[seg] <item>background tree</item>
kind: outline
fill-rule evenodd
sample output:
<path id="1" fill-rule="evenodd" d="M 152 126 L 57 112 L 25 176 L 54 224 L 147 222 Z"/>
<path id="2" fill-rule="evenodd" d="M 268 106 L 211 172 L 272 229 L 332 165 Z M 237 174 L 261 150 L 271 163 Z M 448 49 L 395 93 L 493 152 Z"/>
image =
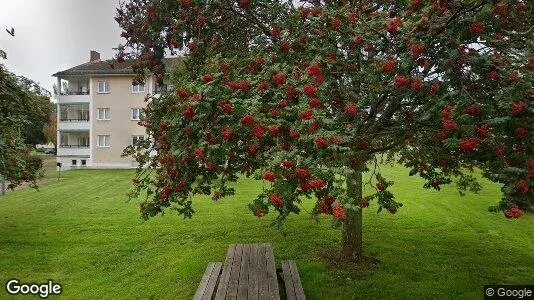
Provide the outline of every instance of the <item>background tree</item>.
<path id="1" fill-rule="evenodd" d="M 15 76 L 9 72 L 0 63 L 0 177 L 8 182 L 8 188 L 13 188 L 23 182 L 30 182 L 31 186 L 36 186 L 36 180 L 41 176 L 42 162 L 41 157 L 30 155 L 30 150 L 25 142 L 26 134 L 31 131 L 33 116 L 40 114 L 40 108 L 35 101 L 39 97 L 20 85 Z"/>
<path id="2" fill-rule="evenodd" d="M 3 188 L 6 181 L 9 182 L 8 187 L 12 189 L 23 182 L 30 182 L 31 186 L 36 187 L 36 181 L 42 174 L 42 161 L 41 157 L 29 155 L 30 150 L 26 146 L 25 139 L 29 139 L 31 130 L 30 129 L 36 124 L 32 124 L 32 118 L 36 116 L 46 116 L 41 109 L 40 104 L 44 103 L 43 98 L 47 97 L 46 91 L 32 81 L 22 76 L 17 77 L 8 71 L 0 63 L 0 178 Z M 0 58 L 6 59 L 7 55 L 4 51 L 0 49 Z M 14 37 L 14 28 L 7 32 Z"/>
<path id="3" fill-rule="evenodd" d="M 54 112 L 50 117 L 50 119 L 48 123 L 44 125 L 43 130 L 47 142 L 49 142 L 53 143 L 57 151 L 57 116 Z"/>
<path id="4" fill-rule="evenodd" d="M 25 126 L 22 131 L 25 143 L 34 147 L 37 144 L 47 143 L 47 137 L 45 133 L 45 126 L 51 122 L 51 115 L 56 110 L 54 104 L 50 101 L 52 94 L 47 90 L 42 87 L 36 82 L 24 76 L 16 76 L 17 84 L 25 90 L 31 99 L 30 105 L 33 107 L 27 111 L 26 119 L 33 125 L 31 126 Z"/>
<path id="5" fill-rule="evenodd" d="M 128 148 L 124 154 L 134 154 L 139 163 L 155 170 L 155 174 L 140 167 L 134 181 L 136 194 L 147 189 L 149 198 L 140 207 L 143 217 L 150 218 L 172 206 L 187 218 L 194 214 L 190 194 L 211 194 L 215 200 L 235 192 L 224 183 L 237 180 L 240 174 L 253 175 L 272 183 L 249 206 L 254 214 L 260 217 L 272 210 L 278 213 L 276 221 L 279 226 L 290 213 L 300 213 L 299 203 L 307 198 L 317 202 L 313 214 L 332 214 L 343 227 L 342 240 L 343 258 L 359 260 L 362 256 L 362 211 L 373 199 L 380 209 L 395 213 L 402 206 L 388 189 L 393 184 L 376 172 L 377 154 L 403 164 L 426 180 L 424 187 L 438 189 L 456 178 L 460 191 L 480 189 L 470 172 L 475 168 L 482 170 L 484 176 L 502 184 L 503 200 L 491 209 L 504 211 L 507 217 L 515 218 L 532 209 L 534 168 L 532 72 L 534 68 L 532 9 L 525 1 L 301 1 L 298 7 L 291 1 L 256 0 L 222 1 L 167 0 L 153 1 L 132 0 L 119 7 L 116 18 L 128 43 L 119 47 L 118 60 L 138 58 L 135 68 L 141 78 L 153 72 L 159 82 L 165 77 L 162 59 L 167 51 L 188 50 L 184 66 L 186 80 L 174 93 L 151 99 L 142 123 L 156 140 Z M 372 182 L 362 183 L 362 172 L 373 170 Z M 363 185 L 371 185 L 376 193 L 363 197 Z"/>

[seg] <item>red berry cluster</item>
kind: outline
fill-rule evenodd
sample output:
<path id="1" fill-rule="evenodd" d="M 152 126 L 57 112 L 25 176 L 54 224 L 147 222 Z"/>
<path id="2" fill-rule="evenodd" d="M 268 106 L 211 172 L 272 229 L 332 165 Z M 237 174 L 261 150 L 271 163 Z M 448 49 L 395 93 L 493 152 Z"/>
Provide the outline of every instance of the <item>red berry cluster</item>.
<path id="1" fill-rule="evenodd" d="M 380 191 L 386 190 L 385 189 L 386 187 L 383 183 L 379 182 L 376 184 L 377 189 Z"/>
<path id="2" fill-rule="evenodd" d="M 219 107 L 227 114 L 232 114 L 233 109 L 232 104 L 228 101 L 223 101 L 219 102 Z"/>
<path id="3" fill-rule="evenodd" d="M 351 116 L 351 117 L 356 115 L 358 111 L 358 108 L 356 104 L 352 103 L 351 104 L 347 104 L 344 108 L 344 111 L 346 115 Z"/>
<path id="4" fill-rule="evenodd" d="M 521 212 L 518 207 L 513 207 L 511 208 L 506 210 L 505 212 L 505 216 L 508 218 L 519 218 L 521 216 Z"/>
<path id="5" fill-rule="evenodd" d="M 263 173 L 263 179 L 264 179 L 270 182 L 274 182 L 276 179 L 276 175 L 273 171 L 269 170 L 268 170 Z"/>
<path id="6" fill-rule="evenodd" d="M 511 109 L 511 113 L 513 116 L 517 116 L 521 114 L 525 109 L 525 103 L 521 102 L 517 102 L 513 104 Z"/>
<path id="7" fill-rule="evenodd" d="M 465 151 L 472 151 L 476 149 L 479 145 L 478 141 L 476 137 L 467 137 L 469 138 L 464 138 L 460 140 L 458 145 L 460 150 Z"/>
<path id="8" fill-rule="evenodd" d="M 443 121 L 443 128 L 448 131 L 453 131 L 458 129 L 458 125 L 455 121 L 448 119 L 447 119 Z"/>
<path id="9" fill-rule="evenodd" d="M 282 199 L 280 195 L 276 193 L 272 193 L 268 195 L 268 199 L 272 205 L 273 205 L 277 208 L 281 208 L 282 206 Z"/>
<path id="10" fill-rule="evenodd" d="M 392 34 L 398 33 L 397 32 L 399 27 L 402 26 L 403 22 L 401 18 L 395 17 L 390 20 L 387 25 L 387 30 Z"/>
<path id="11" fill-rule="evenodd" d="M 264 125 L 258 124 L 260 125 L 256 125 L 251 131 L 251 136 L 257 139 L 259 139 L 263 137 L 265 135 L 266 131 L 266 127 Z"/>
<path id="12" fill-rule="evenodd" d="M 255 119 L 252 115 L 248 114 L 244 116 L 240 119 L 240 122 L 242 125 L 249 126 L 253 125 L 255 121 Z"/>
<path id="13" fill-rule="evenodd" d="M 318 148 L 325 148 L 328 144 L 327 138 L 320 136 L 314 139 L 315 146 Z"/>
<path id="14" fill-rule="evenodd" d="M 397 88 L 402 89 L 406 87 L 409 81 L 405 76 L 401 75 L 396 75 L 394 78 L 394 84 Z"/>
<path id="15" fill-rule="evenodd" d="M 470 24 L 470 32 L 474 34 L 481 34 L 484 30 L 484 24 L 480 21 L 476 21 Z"/>
<path id="16" fill-rule="evenodd" d="M 474 117 L 477 117 L 481 115 L 481 111 L 480 107 L 479 107 L 475 105 L 472 105 L 468 107 L 464 110 L 465 113 L 470 115 Z"/>
<path id="17" fill-rule="evenodd" d="M 309 169 L 307 168 L 298 167 L 295 169 L 295 173 L 298 178 L 303 179 L 307 179 L 310 175 L 311 173 Z"/>
<path id="18" fill-rule="evenodd" d="M 310 187 L 315 189 L 318 190 L 319 190 L 325 187 L 325 182 L 321 179 L 310 179 L 307 183 Z"/>
<path id="19" fill-rule="evenodd" d="M 419 79 L 414 79 L 416 80 L 412 80 L 411 84 L 410 84 L 413 91 L 415 92 L 419 92 L 421 89 L 422 85 L 422 81 Z"/>
<path id="20" fill-rule="evenodd" d="M 487 124 L 479 124 L 477 125 L 476 126 L 475 131 L 478 137 L 484 138 L 488 136 L 490 129 L 489 125 Z"/>
<path id="21" fill-rule="evenodd" d="M 523 138 L 527 137 L 528 133 L 527 129 L 523 127 L 520 127 L 515 130 L 515 136 L 519 139 L 525 139 Z"/>
<path id="22" fill-rule="evenodd" d="M 333 214 L 337 219 L 342 221 L 346 220 L 347 216 L 347 215 L 345 211 L 342 206 L 338 204 L 334 204 L 332 207 Z"/>
<path id="23" fill-rule="evenodd" d="M 317 88 L 313 85 L 308 83 L 303 86 L 303 91 L 306 96 L 311 97 L 315 97 L 317 92 Z"/>
<path id="24" fill-rule="evenodd" d="M 390 73 L 394 71 L 396 66 L 396 64 L 395 60 L 390 58 L 391 59 L 389 59 L 385 61 L 380 64 L 380 67 L 383 72 Z"/>
<path id="25" fill-rule="evenodd" d="M 338 29 L 341 25 L 342 23 L 340 19 L 336 17 L 336 18 L 333 19 L 331 23 L 332 27 L 336 29 Z"/>
<path id="26" fill-rule="evenodd" d="M 191 119 L 195 116 L 196 112 L 194 108 L 192 106 L 188 105 L 184 106 L 183 115 L 186 120 L 190 120 Z"/>
<path id="27" fill-rule="evenodd" d="M 232 136 L 233 135 L 233 131 L 228 127 L 227 127 L 222 130 L 221 135 L 225 140 L 229 140 Z"/>
<path id="28" fill-rule="evenodd" d="M 285 84 L 286 78 L 285 74 L 281 73 L 278 73 L 273 76 L 273 80 L 277 85 L 281 85 Z"/>
<path id="29" fill-rule="evenodd" d="M 518 182 L 516 186 L 519 191 L 524 194 L 528 193 L 529 189 L 529 184 L 526 180 L 522 180 Z"/>
<path id="30" fill-rule="evenodd" d="M 313 110 L 311 109 L 307 109 L 299 113 L 299 118 L 303 120 L 310 120 L 313 116 Z"/>

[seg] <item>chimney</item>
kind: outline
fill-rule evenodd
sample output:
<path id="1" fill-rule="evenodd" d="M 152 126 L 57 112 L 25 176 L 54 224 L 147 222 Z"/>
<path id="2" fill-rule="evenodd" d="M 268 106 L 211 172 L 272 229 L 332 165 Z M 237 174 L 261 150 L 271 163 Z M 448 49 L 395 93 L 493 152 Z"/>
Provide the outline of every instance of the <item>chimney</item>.
<path id="1" fill-rule="evenodd" d="M 90 52 L 90 62 L 96 62 L 100 61 L 100 53 L 96 51 L 92 50 Z"/>

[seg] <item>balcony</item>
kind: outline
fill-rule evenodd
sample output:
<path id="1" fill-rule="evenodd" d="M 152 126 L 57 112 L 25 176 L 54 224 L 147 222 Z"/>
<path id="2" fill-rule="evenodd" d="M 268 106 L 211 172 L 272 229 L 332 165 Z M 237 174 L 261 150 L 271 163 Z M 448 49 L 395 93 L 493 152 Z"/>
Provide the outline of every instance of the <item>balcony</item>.
<path id="1" fill-rule="evenodd" d="M 69 145 L 60 145 L 57 152 L 57 156 L 72 156 L 89 157 L 90 155 L 90 150 L 89 146 Z"/>
<path id="2" fill-rule="evenodd" d="M 75 156 L 90 157 L 90 148 L 89 131 L 62 131 L 60 128 L 60 144 L 58 147 L 58 156 Z"/>
<path id="3" fill-rule="evenodd" d="M 155 85 L 154 89 L 153 89 L 155 94 L 159 94 L 167 92 L 173 92 L 174 90 L 174 86 L 171 84 L 164 84 L 162 85 Z"/>
<path id="4" fill-rule="evenodd" d="M 59 104 L 59 116 L 58 129 L 63 131 L 76 130 L 90 130 L 89 115 L 89 104 L 84 103 L 82 104 Z"/>
<path id="5" fill-rule="evenodd" d="M 58 102 L 61 103 L 89 103 L 90 101 L 90 97 L 89 93 L 83 94 L 64 94 L 62 93 L 58 98 Z"/>
<path id="6" fill-rule="evenodd" d="M 78 91 L 71 91 L 67 90 L 66 92 L 63 92 L 59 95 L 90 95 L 89 90 L 82 91 L 84 90 Z"/>
<path id="7" fill-rule="evenodd" d="M 58 80 L 58 84 L 61 84 L 61 89 L 60 94 L 58 98 L 59 103 L 86 103 L 90 102 L 90 89 L 89 78 L 62 78 Z"/>
<path id="8" fill-rule="evenodd" d="M 165 83 L 161 85 L 154 84 L 152 89 L 153 93 L 152 92 L 153 97 L 159 98 L 161 95 L 161 94 L 174 92 L 175 90 L 174 86 L 172 84 L 168 83 Z"/>
<path id="9" fill-rule="evenodd" d="M 61 120 L 58 124 L 58 130 L 89 130 L 90 128 L 90 122 L 87 121 L 89 120 L 75 120 L 67 121 Z"/>

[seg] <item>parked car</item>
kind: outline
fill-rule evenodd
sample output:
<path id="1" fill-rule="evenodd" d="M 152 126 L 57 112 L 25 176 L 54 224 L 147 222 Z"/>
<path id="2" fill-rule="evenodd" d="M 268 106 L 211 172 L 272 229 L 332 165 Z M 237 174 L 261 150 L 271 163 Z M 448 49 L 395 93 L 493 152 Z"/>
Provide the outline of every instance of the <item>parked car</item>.
<path id="1" fill-rule="evenodd" d="M 56 155 L 56 150 L 53 148 L 49 148 L 45 150 L 44 153 L 44 154 L 49 155 Z"/>

